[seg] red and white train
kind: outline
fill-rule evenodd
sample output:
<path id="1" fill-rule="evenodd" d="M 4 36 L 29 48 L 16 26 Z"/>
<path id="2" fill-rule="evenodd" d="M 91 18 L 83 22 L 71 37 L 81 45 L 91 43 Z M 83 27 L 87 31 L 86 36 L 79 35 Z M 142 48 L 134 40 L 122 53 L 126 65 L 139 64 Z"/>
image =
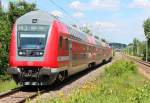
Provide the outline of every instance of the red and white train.
<path id="1" fill-rule="evenodd" d="M 9 61 L 10 67 L 7 71 L 11 74 L 16 82 L 24 85 L 49 85 L 55 81 L 63 81 L 67 77 L 85 69 L 89 66 L 92 66 L 101 63 L 101 62 L 110 60 L 112 57 L 112 49 L 107 45 L 94 38 L 93 36 L 89 36 L 86 34 L 71 26 L 69 26 L 54 18 L 49 14 L 45 12 L 37 11 L 32 11 L 17 19 L 16 23 L 14 25 L 12 32 L 10 46 Z"/>

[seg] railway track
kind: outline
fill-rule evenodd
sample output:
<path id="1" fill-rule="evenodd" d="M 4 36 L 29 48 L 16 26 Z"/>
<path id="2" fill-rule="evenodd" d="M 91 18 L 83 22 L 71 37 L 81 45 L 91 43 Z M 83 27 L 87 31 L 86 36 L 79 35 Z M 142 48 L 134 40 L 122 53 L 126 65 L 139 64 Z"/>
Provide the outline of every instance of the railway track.
<path id="1" fill-rule="evenodd" d="M 141 60 L 133 58 L 131 58 L 135 61 L 148 67 L 150 67 L 150 62 L 148 62 Z"/>
<path id="2" fill-rule="evenodd" d="M 40 94 L 44 93 L 48 91 L 48 89 L 40 90 L 38 90 L 38 88 L 29 87 L 31 88 L 25 87 L 21 87 L 14 89 L 4 93 L 0 94 L 0 103 L 24 103 L 26 100 L 31 99 L 32 99 Z"/>
<path id="3" fill-rule="evenodd" d="M 5 97 L 14 93 L 20 90 L 22 88 L 20 87 L 14 89 L 1 93 L 0 94 L 0 100 Z"/>
<path id="4" fill-rule="evenodd" d="M 125 56 L 126 58 L 132 60 L 133 61 L 138 65 L 139 69 L 139 73 L 141 74 L 148 79 L 150 79 L 150 62 L 148 62 L 138 59 L 137 58 L 126 55 Z"/>
<path id="5" fill-rule="evenodd" d="M 133 57 L 127 56 L 129 58 L 139 63 L 148 67 L 150 67 L 150 62 L 142 61 L 144 60 L 137 59 Z"/>

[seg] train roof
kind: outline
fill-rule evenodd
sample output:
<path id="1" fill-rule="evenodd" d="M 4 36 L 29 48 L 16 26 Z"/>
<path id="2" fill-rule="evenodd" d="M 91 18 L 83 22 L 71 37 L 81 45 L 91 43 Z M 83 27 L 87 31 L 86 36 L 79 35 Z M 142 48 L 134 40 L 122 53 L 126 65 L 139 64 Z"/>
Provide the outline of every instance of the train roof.
<path id="1" fill-rule="evenodd" d="M 35 19 L 38 20 L 37 24 L 42 24 L 49 25 L 50 23 L 51 21 L 52 23 L 52 17 L 49 13 L 42 11 L 38 10 L 36 11 L 32 11 L 25 14 L 17 19 L 16 23 L 19 24 L 31 24 L 34 22 L 31 20 Z M 34 19 L 31 19 L 32 18 Z M 44 19 L 41 19 L 42 18 Z"/>
<path id="2" fill-rule="evenodd" d="M 42 11 L 38 10 L 36 11 L 32 11 L 25 14 L 17 19 L 16 23 L 19 24 L 33 24 L 33 20 L 34 19 L 38 20 L 39 21 L 35 24 L 40 24 L 38 25 L 42 24 L 46 25 L 50 25 L 50 21 L 51 22 L 54 20 L 58 21 L 63 24 L 66 25 L 71 36 L 74 37 L 79 40 L 86 42 L 90 44 L 99 46 L 101 45 L 101 41 L 97 40 L 94 36 L 90 36 L 80 30 L 76 28 L 71 25 L 65 23 L 61 20 L 57 18 L 53 18 L 55 17 L 53 16 L 49 13 Z M 30 18 L 34 18 L 32 19 Z M 42 18 L 44 19 L 41 19 Z"/>

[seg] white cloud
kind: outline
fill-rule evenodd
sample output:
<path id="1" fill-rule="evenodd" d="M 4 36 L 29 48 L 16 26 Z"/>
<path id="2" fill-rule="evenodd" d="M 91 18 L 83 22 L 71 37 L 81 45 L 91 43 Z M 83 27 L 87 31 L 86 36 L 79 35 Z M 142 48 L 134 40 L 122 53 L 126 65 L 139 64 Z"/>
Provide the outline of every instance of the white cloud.
<path id="1" fill-rule="evenodd" d="M 118 28 L 118 24 L 116 23 L 110 22 L 100 21 L 96 21 L 94 25 L 96 26 L 94 27 L 97 27 L 101 29 L 112 30 L 113 29 L 117 29 Z"/>
<path id="2" fill-rule="evenodd" d="M 91 3 L 92 8 L 102 10 L 100 9 L 105 10 L 103 9 L 110 10 L 118 10 L 120 7 L 120 0 L 93 0 Z"/>
<path id="3" fill-rule="evenodd" d="M 83 18 L 84 16 L 85 15 L 81 12 L 77 12 L 73 14 L 74 17 L 79 18 Z"/>
<path id="4" fill-rule="evenodd" d="M 130 7 L 135 8 L 148 8 L 149 10 L 150 6 L 150 0 L 132 0 L 134 1 L 130 4 L 129 5 Z"/>
<path id="5" fill-rule="evenodd" d="M 139 15 L 133 15 L 134 19 L 131 18 L 125 19 L 124 20 L 120 18 L 121 19 L 115 19 L 112 21 L 99 21 L 95 22 L 95 27 L 94 31 L 98 31 L 98 32 L 100 36 L 105 38 L 110 41 L 116 42 L 120 42 L 128 44 L 128 43 L 132 42 L 133 38 L 137 38 L 142 41 L 145 40 L 144 31 L 142 25 L 143 25 L 143 21 L 145 16 L 141 15 L 137 16 Z"/>
<path id="6" fill-rule="evenodd" d="M 120 7 L 120 0 L 91 0 L 90 2 L 84 3 L 77 0 L 78 1 L 73 1 L 70 5 L 70 7 L 74 9 L 75 10 L 79 11 L 90 10 L 112 10 L 110 11 L 114 10 L 118 10 Z"/>
<path id="7" fill-rule="evenodd" d="M 76 10 L 82 10 L 84 5 L 80 3 L 82 2 L 79 1 L 73 1 L 70 5 L 70 7 Z"/>
<path id="8" fill-rule="evenodd" d="M 51 12 L 52 15 L 60 17 L 63 17 L 63 13 L 57 10 L 55 10 Z"/>

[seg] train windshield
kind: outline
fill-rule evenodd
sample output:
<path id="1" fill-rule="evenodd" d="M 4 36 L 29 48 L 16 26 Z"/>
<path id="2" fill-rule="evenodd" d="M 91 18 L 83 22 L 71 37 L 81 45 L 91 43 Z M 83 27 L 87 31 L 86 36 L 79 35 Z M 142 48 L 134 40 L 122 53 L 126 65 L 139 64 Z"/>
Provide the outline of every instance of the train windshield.
<path id="1" fill-rule="evenodd" d="M 20 49 L 44 49 L 45 46 L 46 36 L 45 34 L 20 34 L 20 47 L 19 45 Z"/>
<path id="2" fill-rule="evenodd" d="M 46 41 L 47 39 L 48 33 L 50 26 L 51 25 L 27 25 L 23 24 L 25 25 L 18 25 L 17 32 L 18 30 L 18 41 L 17 39 L 18 44 L 18 48 L 21 49 L 41 49 L 41 50 L 45 48 Z"/>

